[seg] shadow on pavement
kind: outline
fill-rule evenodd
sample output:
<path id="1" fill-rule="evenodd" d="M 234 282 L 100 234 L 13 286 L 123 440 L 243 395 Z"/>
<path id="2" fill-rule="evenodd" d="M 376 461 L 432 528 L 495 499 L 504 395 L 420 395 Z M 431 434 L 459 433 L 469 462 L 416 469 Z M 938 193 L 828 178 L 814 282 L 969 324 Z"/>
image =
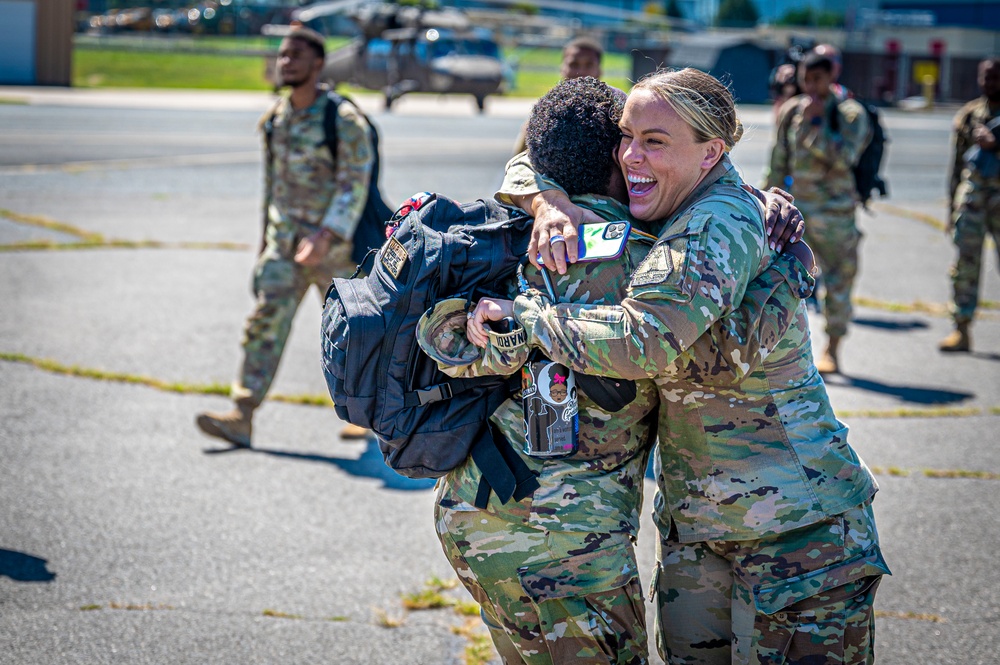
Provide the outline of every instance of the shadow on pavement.
<path id="1" fill-rule="evenodd" d="M 236 447 L 202 449 L 205 455 L 214 455 L 239 452 L 263 454 L 275 457 L 295 460 L 326 463 L 338 467 L 350 475 L 381 480 L 387 489 L 410 491 L 431 489 L 434 485 L 435 479 L 412 479 L 399 475 L 386 465 L 375 439 L 368 438 L 368 447 L 358 459 L 341 458 L 309 453 L 304 453 L 255 447 L 250 448 Z"/>
<path id="2" fill-rule="evenodd" d="M 953 404 L 974 397 L 973 393 L 955 391 L 943 389 L 925 388 L 914 386 L 898 386 L 870 379 L 839 374 L 841 375 L 824 377 L 824 381 L 830 385 L 855 388 L 894 396 L 905 402 L 930 405 Z"/>
<path id="3" fill-rule="evenodd" d="M 0 576 L 6 576 L 16 581 L 33 582 L 50 582 L 55 579 L 56 574 L 48 571 L 46 560 L 32 555 L 10 550 L 0 549 Z"/>
<path id="4" fill-rule="evenodd" d="M 929 324 L 924 321 L 915 319 L 905 320 L 892 320 L 868 318 L 852 318 L 851 323 L 853 324 L 886 330 L 901 331 L 919 330 L 929 328 Z"/>

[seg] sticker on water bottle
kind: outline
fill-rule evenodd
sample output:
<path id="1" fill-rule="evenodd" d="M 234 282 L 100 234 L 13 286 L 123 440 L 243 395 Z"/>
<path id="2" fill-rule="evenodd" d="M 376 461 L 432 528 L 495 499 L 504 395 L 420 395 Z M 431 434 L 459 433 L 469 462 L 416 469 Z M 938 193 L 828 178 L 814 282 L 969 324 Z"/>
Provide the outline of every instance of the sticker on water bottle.
<path id="1" fill-rule="evenodd" d="M 578 448 L 578 403 L 574 377 L 572 371 L 564 365 L 547 360 L 526 363 L 522 369 L 522 402 L 526 435 L 524 452 L 528 455 L 538 457 L 560 457 L 573 454 Z"/>

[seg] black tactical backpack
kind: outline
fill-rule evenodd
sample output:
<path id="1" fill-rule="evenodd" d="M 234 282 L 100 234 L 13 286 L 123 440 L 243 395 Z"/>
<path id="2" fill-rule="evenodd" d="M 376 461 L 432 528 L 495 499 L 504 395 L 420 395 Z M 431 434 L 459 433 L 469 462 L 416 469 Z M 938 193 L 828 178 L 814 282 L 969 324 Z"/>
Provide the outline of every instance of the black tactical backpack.
<path id="1" fill-rule="evenodd" d="M 502 500 L 523 498 L 538 486 L 533 476 L 503 437 L 490 426 L 489 417 L 514 390 L 506 377 L 449 378 L 438 370 L 434 361 L 419 349 L 415 333 L 419 317 L 437 302 L 438 297 L 501 295 L 490 288 L 510 280 L 527 248 L 532 220 L 522 212 L 484 199 L 462 205 L 444 196 L 425 193 L 411 199 L 391 218 L 391 236 L 361 264 L 367 275 L 334 279 L 326 295 L 321 327 L 323 372 L 338 415 L 346 421 L 373 431 L 387 465 L 408 478 L 439 477 L 461 464 L 471 454 L 490 487 Z"/>
<path id="2" fill-rule="evenodd" d="M 872 136 L 870 141 L 852 169 L 856 188 L 861 203 L 866 209 L 874 191 L 885 198 L 888 194 L 887 184 L 879 174 L 885 150 L 888 139 L 880 120 L 880 113 L 872 104 L 859 100 L 855 100 L 864 108 L 872 128 Z M 836 110 L 830 113 L 830 128 L 833 133 L 839 133 L 840 125 L 840 114 Z"/>

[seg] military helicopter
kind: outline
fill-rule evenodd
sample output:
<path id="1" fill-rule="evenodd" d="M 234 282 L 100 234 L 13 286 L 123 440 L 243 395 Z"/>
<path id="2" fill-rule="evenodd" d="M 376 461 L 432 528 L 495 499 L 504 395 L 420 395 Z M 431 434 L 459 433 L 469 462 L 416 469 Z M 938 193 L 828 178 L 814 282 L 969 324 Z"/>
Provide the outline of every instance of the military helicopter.
<path id="1" fill-rule="evenodd" d="M 487 96 L 498 92 L 503 78 L 503 67 L 497 42 L 489 30 L 473 27 L 465 14 L 453 8 L 434 8 L 357 0 L 336 0 L 303 7 L 291 13 L 291 19 L 312 26 L 325 17 L 347 13 L 362 33 L 349 44 L 327 55 L 321 79 L 329 84 L 346 83 L 383 92 L 387 110 L 401 95 L 411 92 L 457 93 L 473 95 L 481 112 Z"/>

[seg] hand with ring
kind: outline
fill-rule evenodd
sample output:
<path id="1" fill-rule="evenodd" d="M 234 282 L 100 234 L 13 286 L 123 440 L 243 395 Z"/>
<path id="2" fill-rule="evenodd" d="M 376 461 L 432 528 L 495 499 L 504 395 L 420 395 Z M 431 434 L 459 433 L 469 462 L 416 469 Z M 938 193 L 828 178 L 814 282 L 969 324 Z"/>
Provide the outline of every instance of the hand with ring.
<path id="1" fill-rule="evenodd" d="M 578 260 L 578 226 L 583 223 L 601 221 L 599 216 L 594 212 L 580 208 L 571 202 L 564 192 L 557 190 L 546 190 L 533 196 L 531 203 L 531 211 L 535 219 L 532 229 L 532 236 L 528 249 L 528 257 L 535 266 L 542 269 L 554 270 L 561 274 L 565 274 L 567 265 Z"/>

